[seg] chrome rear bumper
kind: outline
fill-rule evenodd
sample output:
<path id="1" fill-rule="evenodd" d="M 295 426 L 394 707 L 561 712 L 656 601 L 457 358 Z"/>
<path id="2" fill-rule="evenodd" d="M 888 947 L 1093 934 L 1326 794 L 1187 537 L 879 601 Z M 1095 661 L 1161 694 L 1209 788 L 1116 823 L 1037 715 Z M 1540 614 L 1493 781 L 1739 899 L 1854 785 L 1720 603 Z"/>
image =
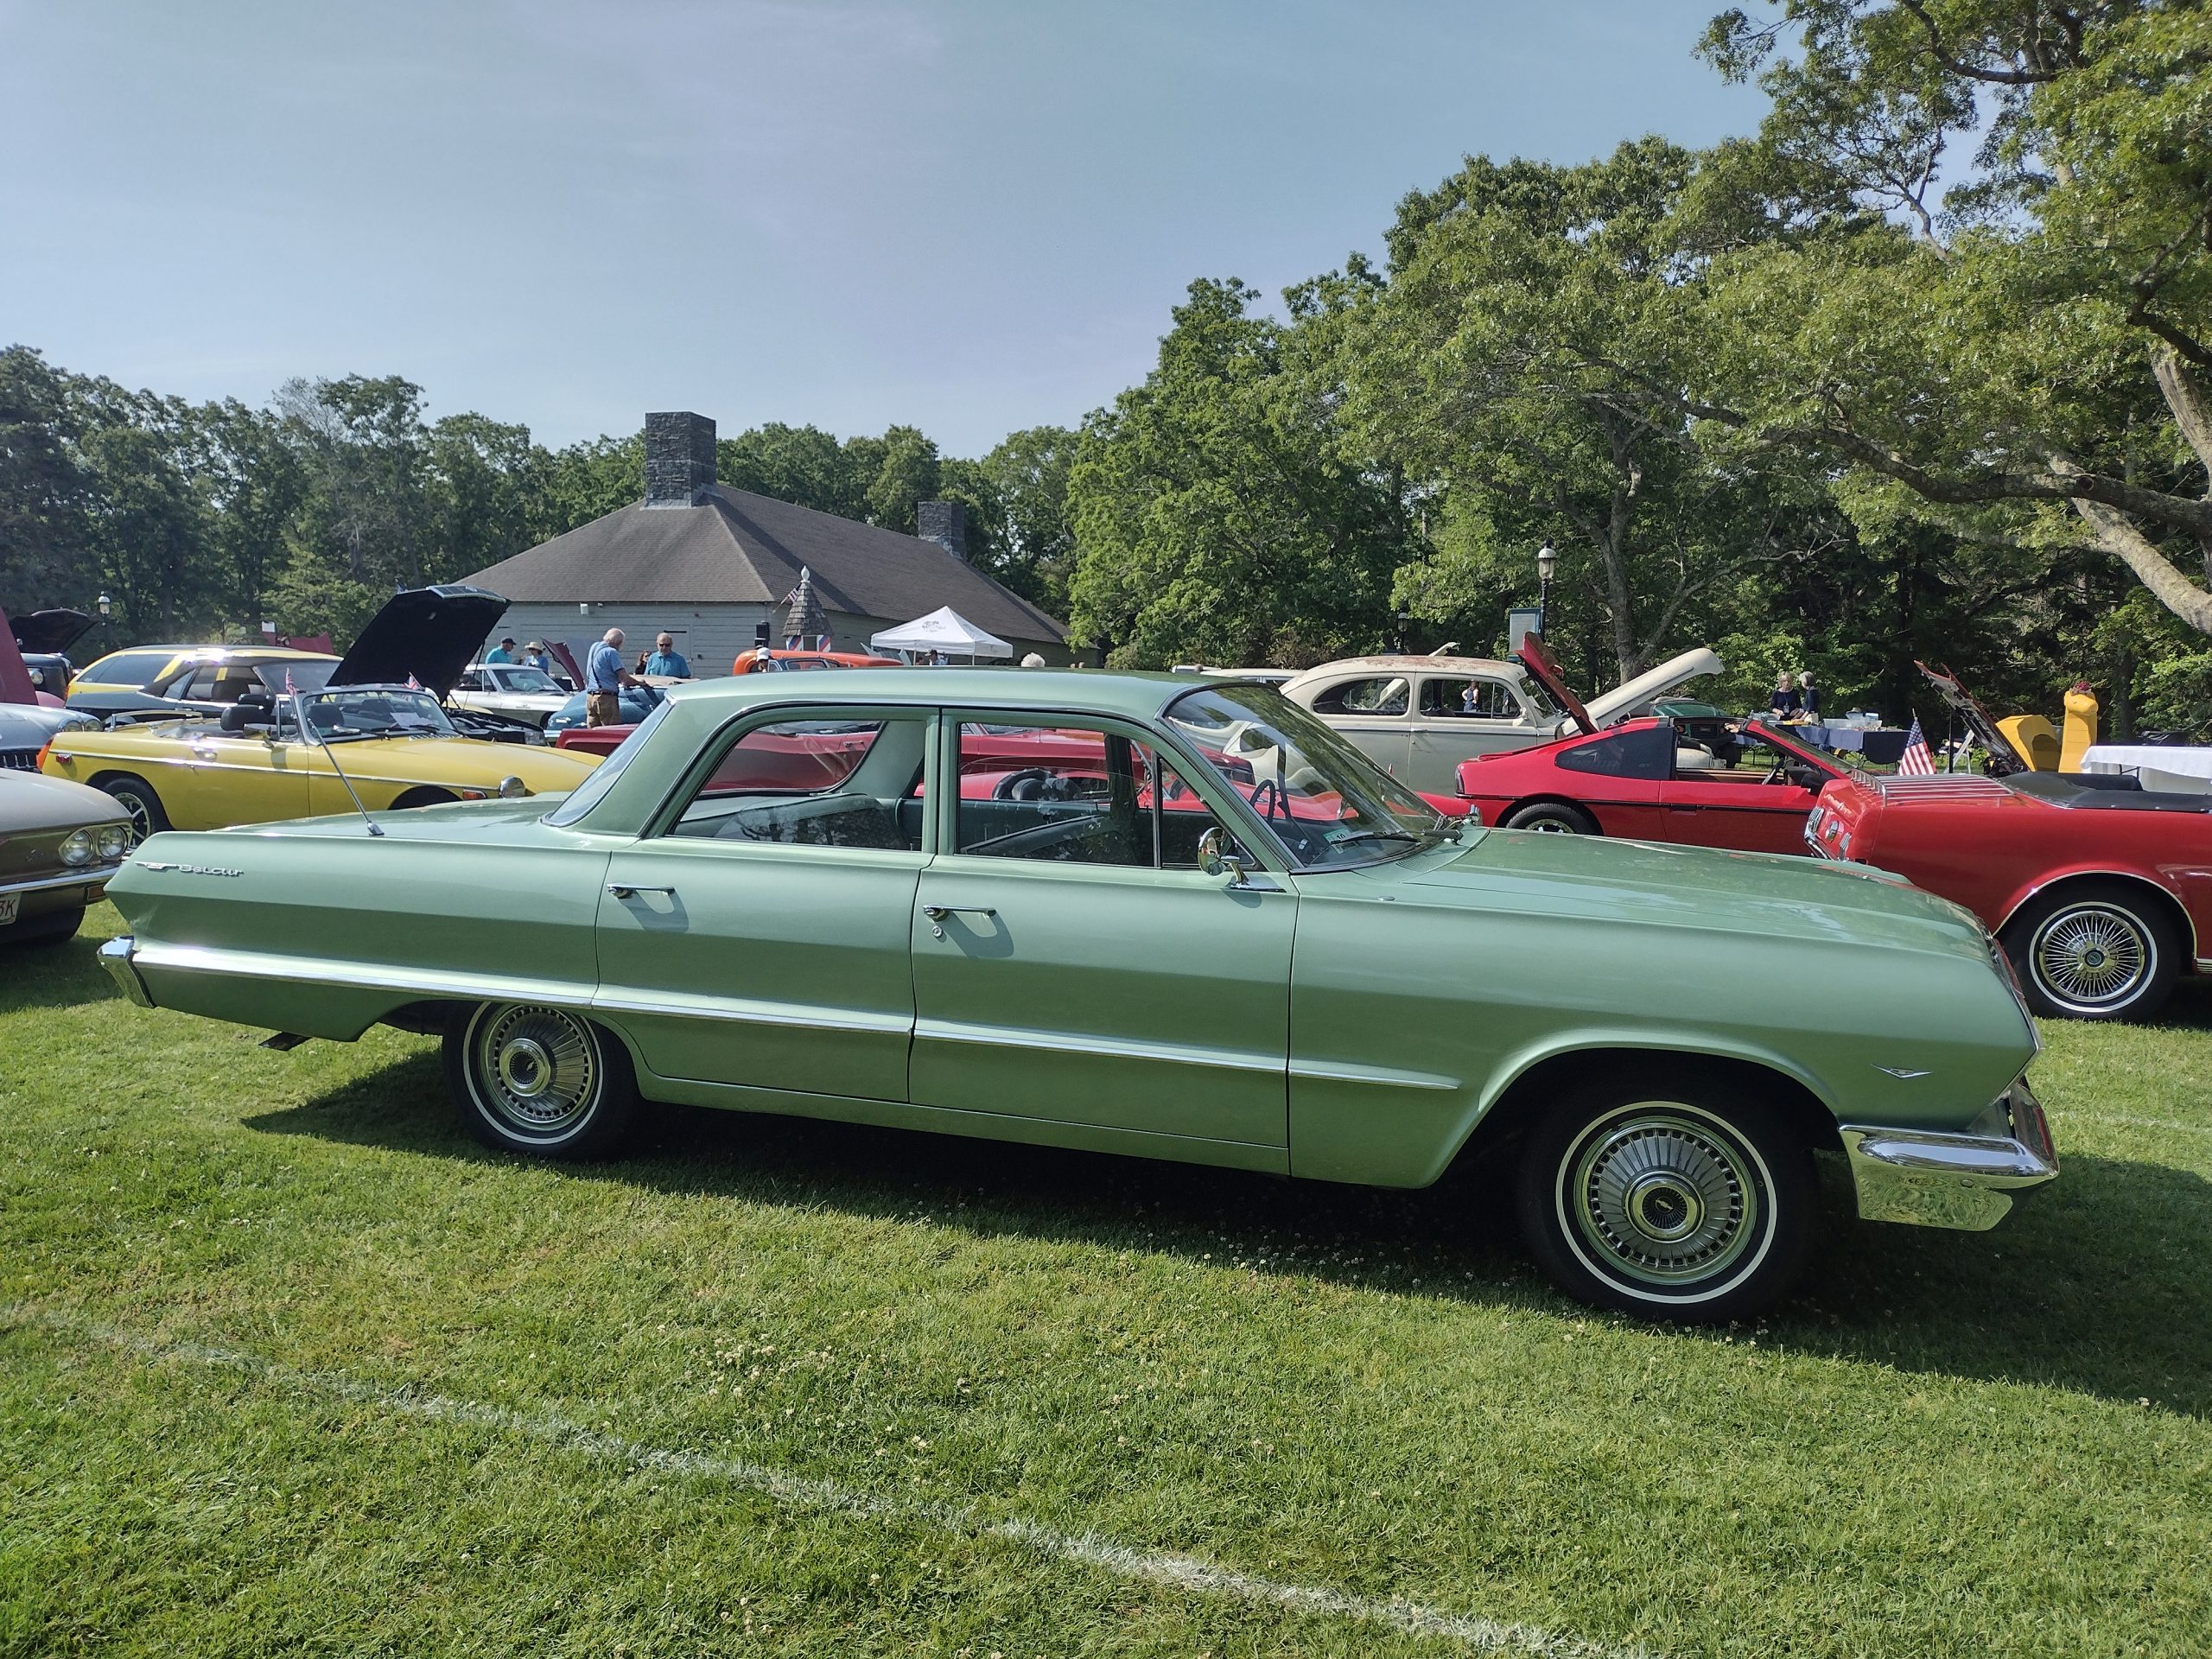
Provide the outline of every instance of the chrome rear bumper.
<path id="1" fill-rule="evenodd" d="M 2041 1106 L 2021 1079 L 1993 1104 L 1990 1112 L 2010 1133 L 1991 1135 L 1846 1125 L 1840 1131 L 1851 1167 L 1859 1216 L 1866 1219 L 1969 1230 L 1987 1230 L 2012 1210 L 2015 1194 L 2052 1180 L 2059 1170 Z"/>
<path id="2" fill-rule="evenodd" d="M 136 941 L 130 936 L 123 936 L 108 941 L 98 948 L 98 959 L 131 1002 L 139 1007 L 150 1008 L 156 1006 L 145 984 L 132 962 Z"/>

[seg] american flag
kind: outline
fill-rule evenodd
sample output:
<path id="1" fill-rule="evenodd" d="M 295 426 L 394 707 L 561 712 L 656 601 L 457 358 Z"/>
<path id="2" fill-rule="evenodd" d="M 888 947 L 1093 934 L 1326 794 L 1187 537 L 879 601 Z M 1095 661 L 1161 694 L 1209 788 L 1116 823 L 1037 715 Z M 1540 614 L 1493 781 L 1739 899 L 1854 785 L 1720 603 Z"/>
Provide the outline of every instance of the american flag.
<path id="1" fill-rule="evenodd" d="M 291 672 L 289 668 L 285 671 L 284 677 L 283 688 L 286 694 L 289 695 L 296 694 L 296 690 Z"/>
<path id="2" fill-rule="evenodd" d="M 1916 715 L 1912 721 L 1905 745 L 1898 763 L 1898 774 L 1904 776 L 1934 776 L 1936 770 Z"/>

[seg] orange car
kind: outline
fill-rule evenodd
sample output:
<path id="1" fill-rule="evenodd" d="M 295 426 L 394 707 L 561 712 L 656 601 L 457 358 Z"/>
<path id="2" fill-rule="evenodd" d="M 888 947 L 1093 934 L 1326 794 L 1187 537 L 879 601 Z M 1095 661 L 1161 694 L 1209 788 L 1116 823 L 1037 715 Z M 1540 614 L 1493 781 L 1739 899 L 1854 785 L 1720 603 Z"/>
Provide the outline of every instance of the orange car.
<path id="1" fill-rule="evenodd" d="M 834 668 L 883 668 L 903 666 L 895 659 L 869 654 L 820 650 L 756 648 L 741 654 L 734 663 L 731 673 L 803 671 Z"/>

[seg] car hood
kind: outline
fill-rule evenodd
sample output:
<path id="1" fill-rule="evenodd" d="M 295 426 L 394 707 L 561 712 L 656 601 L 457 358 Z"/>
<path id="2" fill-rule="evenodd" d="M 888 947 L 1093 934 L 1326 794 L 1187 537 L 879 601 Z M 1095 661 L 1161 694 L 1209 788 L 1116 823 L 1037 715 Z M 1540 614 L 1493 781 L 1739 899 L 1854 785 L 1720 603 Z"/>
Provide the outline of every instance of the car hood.
<path id="1" fill-rule="evenodd" d="M 1811 941 L 1906 947 L 1987 961 L 1982 925 L 1968 911 L 1867 867 L 1777 855 L 1726 851 L 1604 838 L 1491 830 L 1455 856 L 1414 859 L 1376 869 L 1395 875 L 1405 897 L 1440 903 L 1497 906 L 1700 931 L 1790 937 Z"/>
<path id="2" fill-rule="evenodd" d="M 462 585 L 444 585 L 407 590 L 393 594 L 364 629 L 330 676 L 328 684 L 403 684 L 410 680 L 437 696 L 444 697 L 508 607 L 507 599 L 489 590 Z"/>
<path id="3" fill-rule="evenodd" d="M 0 703 L 0 747 L 22 747 L 40 746 L 56 734 L 67 731 L 89 731 L 97 729 L 101 722 L 80 710 L 42 705 Z"/>
<path id="4" fill-rule="evenodd" d="M 1602 728 L 1628 717 L 1649 711 L 1649 706 L 1669 692 L 1691 680 L 1722 671 L 1724 662 L 1710 648 L 1699 648 L 1681 654 L 1599 696 L 1589 699 L 1586 706 L 1592 718 Z"/>
<path id="5" fill-rule="evenodd" d="M 128 819 L 128 814 L 115 798 L 96 788 L 41 774 L 0 771 L 0 836 L 29 834 Z"/>
<path id="6" fill-rule="evenodd" d="M 11 632 L 20 649 L 25 654 L 63 654 L 94 625 L 95 618 L 73 609 L 55 608 L 9 618 Z"/>

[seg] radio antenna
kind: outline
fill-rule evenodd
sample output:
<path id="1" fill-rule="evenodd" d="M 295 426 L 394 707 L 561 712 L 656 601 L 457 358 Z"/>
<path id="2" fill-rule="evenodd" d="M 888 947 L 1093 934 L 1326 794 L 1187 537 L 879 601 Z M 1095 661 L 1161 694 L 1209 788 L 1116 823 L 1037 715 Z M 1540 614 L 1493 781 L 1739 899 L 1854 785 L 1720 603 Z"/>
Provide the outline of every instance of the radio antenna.
<path id="1" fill-rule="evenodd" d="M 293 699 L 295 716 L 304 736 L 308 735 L 322 748 L 335 774 L 342 783 L 372 836 L 381 837 L 385 833 L 367 812 L 356 790 L 340 766 L 334 749 L 327 738 L 311 724 L 306 717 L 305 693 L 294 692 Z"/>

